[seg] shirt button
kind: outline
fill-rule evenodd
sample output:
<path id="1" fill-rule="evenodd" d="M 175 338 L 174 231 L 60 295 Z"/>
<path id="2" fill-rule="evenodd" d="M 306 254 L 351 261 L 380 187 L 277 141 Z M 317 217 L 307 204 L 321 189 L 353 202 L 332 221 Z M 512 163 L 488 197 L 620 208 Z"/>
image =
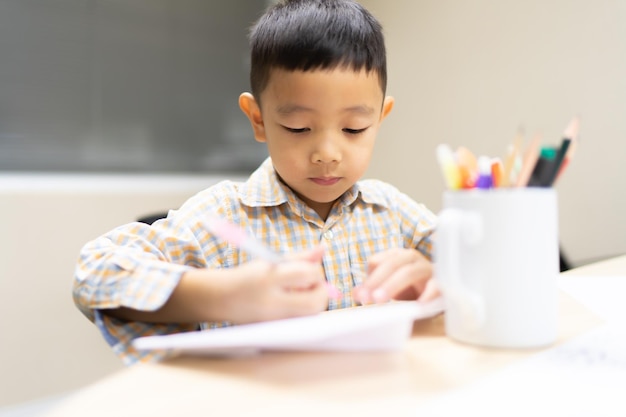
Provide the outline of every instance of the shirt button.
<path id="1" fill-rule="evenodd" d="M 323 233 L 323 237 L 327 240 L 331 240 L 333 238 L 333 234 L 332 230 L 328 230 Z"/>

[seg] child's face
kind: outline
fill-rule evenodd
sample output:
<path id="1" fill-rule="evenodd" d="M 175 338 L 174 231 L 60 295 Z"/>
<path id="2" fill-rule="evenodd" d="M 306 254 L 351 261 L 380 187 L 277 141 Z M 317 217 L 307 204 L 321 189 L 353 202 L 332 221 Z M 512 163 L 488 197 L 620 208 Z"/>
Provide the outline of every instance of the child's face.
<path id="1" fill-rule="evenodd" d="M 376 73 L 358 72 L 342 68 L 329 71 L 323 70 L 308 72 L 297 71 L 273 70 L 266 88 L 261 95 L 261 107 L 260 112 L 251 95 L 241 95 L 240 105 L 252 122 L 256 140 L 266 143 L 276 171 L 283 181 L 323 218 L 327 216 L 334 201 L 353 185 L 365 172 L 369 164 L 380 124 L 393 106 L 393 98 L 384 98 Z"/>

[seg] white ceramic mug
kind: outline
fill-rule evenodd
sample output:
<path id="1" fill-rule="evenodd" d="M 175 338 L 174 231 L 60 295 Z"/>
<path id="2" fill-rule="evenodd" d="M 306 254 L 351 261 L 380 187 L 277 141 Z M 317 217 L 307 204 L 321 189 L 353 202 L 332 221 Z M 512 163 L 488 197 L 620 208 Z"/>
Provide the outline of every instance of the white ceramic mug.
<path id="1" fill-rule="evenodd" d="M 556 191 L 549 188 L 501 188 L 503 189 L 446 191 L 443 198 L 443 208 L 439 217 L 434 256 L 435 278 L 438 282 L 446 303 L 445 324 L 447 336 L 459 341 L 482 346 L 510 348 L 527 348 L 544 346 L 556 341 L 558 298 L 557 278 L 559 269 L 558 216 Z"/>

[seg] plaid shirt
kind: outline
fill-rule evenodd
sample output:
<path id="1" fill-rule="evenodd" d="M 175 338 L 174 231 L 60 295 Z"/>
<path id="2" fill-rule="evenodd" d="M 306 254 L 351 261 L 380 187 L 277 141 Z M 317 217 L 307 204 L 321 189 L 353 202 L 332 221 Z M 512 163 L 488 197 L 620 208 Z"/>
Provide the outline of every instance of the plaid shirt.
<path id="1" fill-rule="evenodd" d="M 368 258 L 375 253 L 395 247 L 415 248 L 430 259 L 432 250 L 431 236 L 437 219 L 429 210 L 388 184 L 375 180 L 361 180 L 341 196 L 325 222 L 278 179 L 269 158 L 244 182 L 223 181 L 195 195 L 176 210 L 170 211 L 167 217 L 150 225 L 135 222 L 117 228 L 84 245 L 75 272 L 73 294 L 76 305 L 90 320 L 94 321 L 107 341 L 126 364 L 156 359 L 163 356 L 163 352 L 138 352 L 130 344 L 136 337 L 190 331 L 205 327 L 216 327 L 226 323 L 162 324 L 123 321 L 101 314 L 99 310 L 123 307 L 145 311 L 156 311 L 168 300 L 182 275 L 191 268 L 230 268 L 251 260 L 248 255 L 210 233 L 208 223 L 211 218 L 219 216 L 236 223 L 257 239 L 278 253 L 301 251 L 322 243 L 326 246 L 323 262 L 326 279 L 342 292 L 342 298 L 329 301 L 329 309 L 344 308 L 357 305 L 351 291 L 365 279 Z"/>

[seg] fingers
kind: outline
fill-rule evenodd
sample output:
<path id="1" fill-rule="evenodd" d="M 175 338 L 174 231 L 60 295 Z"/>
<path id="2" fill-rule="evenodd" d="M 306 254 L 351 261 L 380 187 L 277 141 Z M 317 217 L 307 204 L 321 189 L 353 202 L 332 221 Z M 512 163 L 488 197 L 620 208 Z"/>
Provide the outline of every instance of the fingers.
<path id="1" fill-rule="evenodd" d="M 289 260 L 273 265 L 270 271 L 265 276 L 257 289 L 257 295 L 261 304 L 258 320 L 267 320 L 294 317 L 319 313 L 327 309 L 329 296 L 323 269 L 320 262 L 315 261 L 323 251 L 314 250 L 300 257 L 303 260 Z"/>
<path id="2" fill-rule="evenodd" d="M 392 299 L 404 300 L 427 299 L 435 298 L 438 294 L 437 287 L 430 283 L 432 275 L 432 264 L 420 252 L 410 249 L 394 249 L 389 251 L 378 253 L 370 259 L 369 266 L 370 274 L 362 287 L 355 290 L 356 297 L 363 304 L 387 302 Z"/>
<path id="3" fill-rule="evenodd" d="M 439 288 L 436 281 L 434 279 L 430 279 L 426 284 L 423 292 L 419 295 L 418 301 L 422 302 L 426 302 L 431 301 L 437 298 L 441 295 Z"/>
<path id="4" fill-rule="evenodd" d="M 328 293 L 324 284 L 313 286 L 305 290 L 301 290 L 285 289 L 276 295 L 276 301 L 281 307 L 281 316 L 288 317 L 294 317 L 319 313 L 327 309 L 328 303 Z"/>
<path id="5" fill-rule="evenodd" d="M 281 264 L 280 267 L 284 269 L 287 275 L 291 276 L 297 281 L 285 282 L 286 289 L 295 290 L 303 290 L 310 289 L 311 285 L 316 285 L 321 282 L 327 287 L 328 295 L 332 295 L 336 289 L 334 288 L 329 288 L 325 280 L 325 276 L 322 263 L 325 248 L 321 245 L 309 250 L 288 256 L 287 258 L 289 261 Z M 302 276 L 298 276 L 298 271 L 289 271 L 288 268 L 297 268 L 300 263 L 300 267 L 308 269 L 312 267 L 317 268 L 317 277 L 309 276 L 310 279 L 306 279 L 306 272 L 301 272 Z"/>
<path id="6" fill-rule="evenodd" d="M 279 263 L 274 267 L 272 280 L 286 291 L 298 291 L 307 290 L 319 285 L 325 285 L 326 281 L 321 263 L 317 263 L 301 260 L 293 260 Z"/>
<path id="7" fill-rule="evenodd" d="M 274 272 L 274 284 L 258 289 L 265 292 L 263 306 L 255 320 L 270 320 L 302 316 L 314 314 L 324 311 L 328 305 L 328 292 L 326 288 L 326 283 L 321 266 L 305 262 L 285 262 L 277 266 Z"/>
<path id="8" fill-rule="evenodd" d="M 324 276 L 320 265 L 302 261 L 287 261 L 277 264 L 273 264 L 263 261 L 252 261 L 236 269 L 236 277 L 225 297 L 229 300 L 224 304 L 230 321 L 237 324 L 249 323 L 315 314 L 325 310 L 328 305 L 328 294 L 326 289 Z"/>
<path id="9" fill-rule="evenodd" d="M 369 261 L 369 275 L 365 285 L 370 288 L 377 288 L 395 272 L 404 266 L 417 262 L 423 257 L 417 250 L 398 249 L 394 249 L 383 252 L 380 252 L 371 257 Z"/>

